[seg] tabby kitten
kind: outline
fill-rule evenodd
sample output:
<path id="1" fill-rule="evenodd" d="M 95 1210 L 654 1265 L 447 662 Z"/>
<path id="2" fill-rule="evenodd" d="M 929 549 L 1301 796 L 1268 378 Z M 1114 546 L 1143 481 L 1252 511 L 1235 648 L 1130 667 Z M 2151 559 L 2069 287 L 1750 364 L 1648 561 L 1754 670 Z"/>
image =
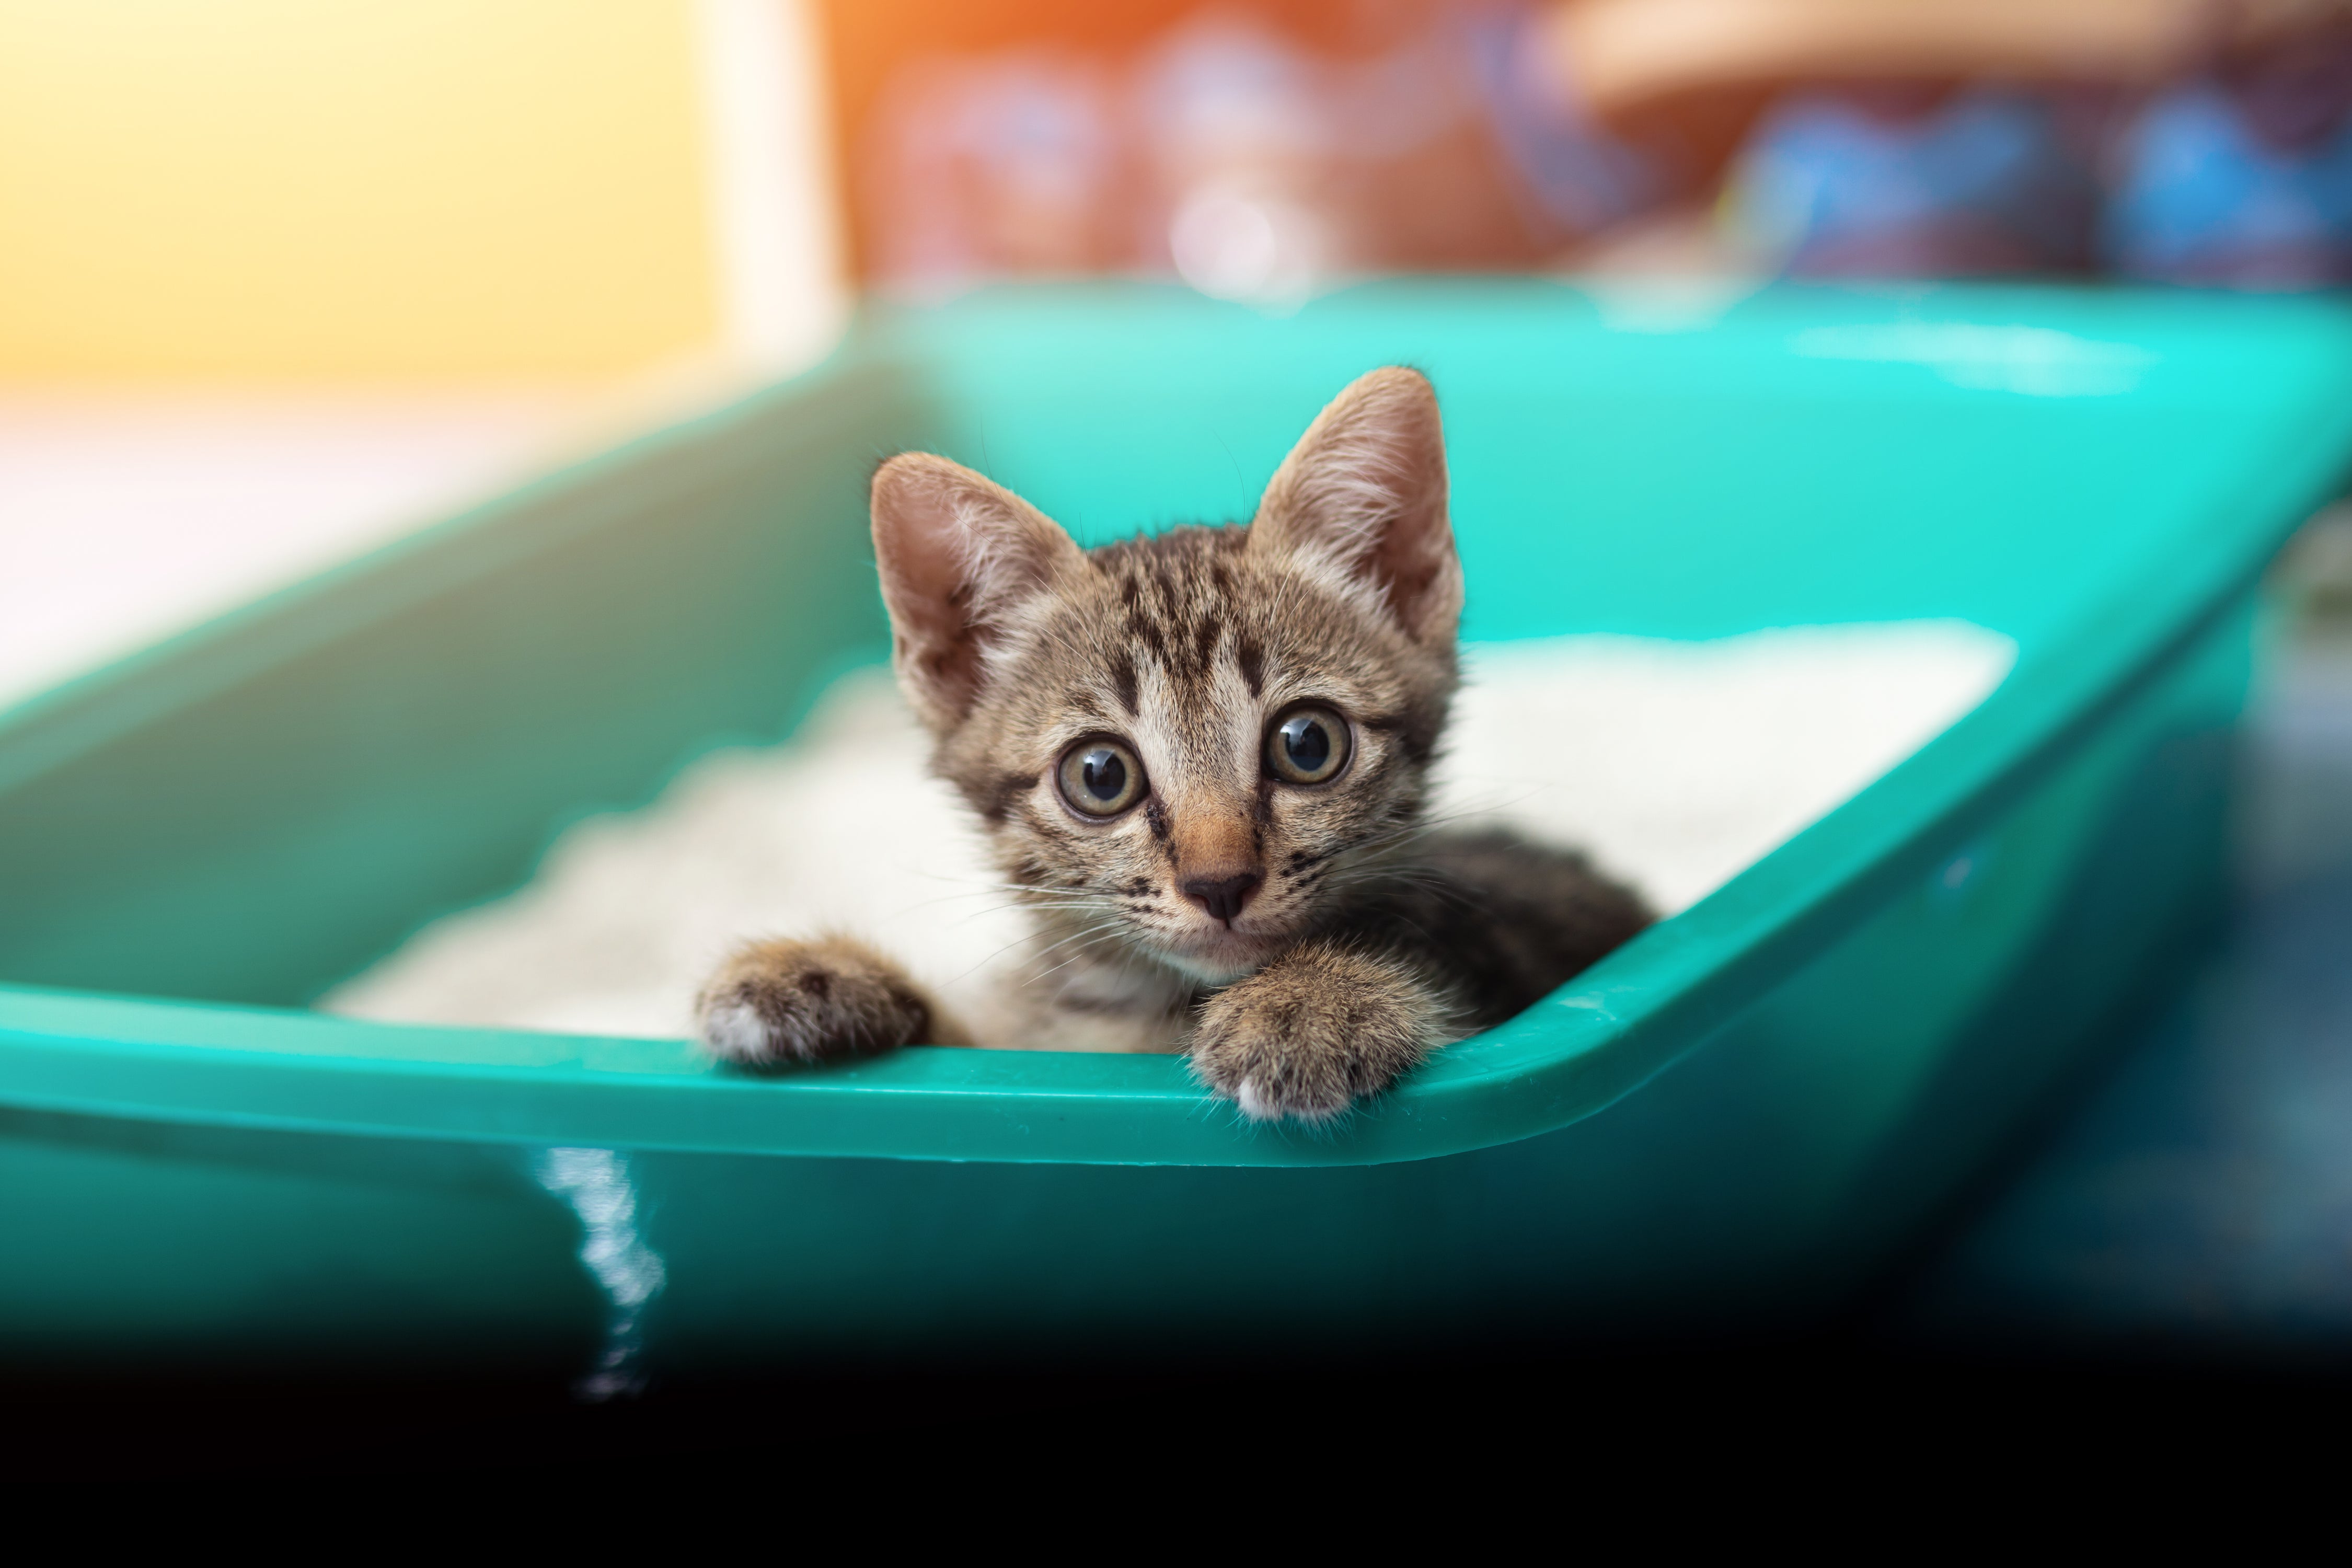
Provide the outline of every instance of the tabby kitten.
<path id="1" fill-rule="evenodd" d="M 1580 857 L 1494 831 L 1447 834 L 1422 825 L 1429 771 L 1457 679 L 1454 645 L 1464 588 L 1448 520 L 1446 470 L 1437 403 L 1422 375 L 1394 367 L 1364 375 L 1325 408 L 1273 478 L 1249 526 L 1188 527 L 1087 551 L 1013 493 L 940 457 L 910 452 L 884 463 L 872 482 L 872 529 L 901 688 L 936 740 L 934 765 L 979 815 L 1001 868 L 1037 928 L 999 1018 L 951 1019 L 888 959 L 847 938 L 755 942 L 729 960 L 698 999 L 703 1037 L 720 1057 L 753 1066 L 812 1060 L 923 1041 L 1188 1052 L 1198 1079 L 1254 1120 L 1325 1121 L 1386 1088 L 1448 1038 L 1514 1016 L 1635 933 L 1652 918 L 1634 894 L 1597 876 Z"/>

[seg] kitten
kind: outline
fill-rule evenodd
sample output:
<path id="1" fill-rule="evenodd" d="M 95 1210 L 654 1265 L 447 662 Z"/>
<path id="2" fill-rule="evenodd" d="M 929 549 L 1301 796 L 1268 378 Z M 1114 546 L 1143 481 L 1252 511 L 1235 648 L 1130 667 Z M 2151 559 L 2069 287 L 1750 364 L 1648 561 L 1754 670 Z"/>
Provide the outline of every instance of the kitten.
<path id="1" fill-rule="evenodd" d="M 1364 375 L 1323 410 L 1274 477 L 1249 526 L 1187 527 L 1087 551 L 1013 493 L 942 458 L 915 452 L 887 461 L 872 481 L 872 528 L 901 689 L 936 740 L 934 767 L 975 810 L 1015 896 L 1030 906 L 1039 935 L 1009 987 L 1013 1009 L 989 1023 L 950 1018 L 889 960 L 846 938 L 755 942 L 724 964 L 698 998 L 702 1036 L 720 1057 L 752 1066 L 813 1060 L 915 1042 L 1187 1051 L 1199 1079 L 1254 1120 L 1326 1121 L 1386 1088 L 1450 1037 L 1509 1018 L 1628 939 L 1652 919 L 1638 899 L 1570 854 L 1494 831 L 1446 834 L 1423 825 L 1428 775 L 1454 687 L 1462 580 L 1448 519 L 1446 470 L 1437 403 L 1422 375 L 1393 367 Z"/>

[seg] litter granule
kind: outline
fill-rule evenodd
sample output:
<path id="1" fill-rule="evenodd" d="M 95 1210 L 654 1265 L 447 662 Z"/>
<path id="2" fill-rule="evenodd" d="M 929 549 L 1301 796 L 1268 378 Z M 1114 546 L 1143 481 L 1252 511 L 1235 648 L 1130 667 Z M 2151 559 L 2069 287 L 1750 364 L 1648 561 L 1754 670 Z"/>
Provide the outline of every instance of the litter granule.
<path id="1" fill-rule="evenodd" d="M 320 1002 L 327 1012 L 384 1020 L 669 1038 L 689 1032 L 692 994 L 728 949 L 749 937 L 841 931 L 869 939 L 950 1005 L 976 1011 L 995 956 L 1017 945 L 1025 929 L 961 802 L 925 772 L 928 744 L 883 670 L 845 677 L 787 744 L 717 753 L 692 765 L 649 807 L 584 821 L 559 838 L 531 881 L 510 896 L 439 921 Z M 1778 629 L 1701 643 L 1596 635 L 1465 647 L 1465 677 L 1440 768 L 1435 814 L 1464 822 L 1498 819 L 1537 838 L 1581 847 L 1670 915 L 1689 906 L 1902 760 L 1984 699 L 2011 666 L 2013 643 L 1965 622 L 1937 621 Z"/>

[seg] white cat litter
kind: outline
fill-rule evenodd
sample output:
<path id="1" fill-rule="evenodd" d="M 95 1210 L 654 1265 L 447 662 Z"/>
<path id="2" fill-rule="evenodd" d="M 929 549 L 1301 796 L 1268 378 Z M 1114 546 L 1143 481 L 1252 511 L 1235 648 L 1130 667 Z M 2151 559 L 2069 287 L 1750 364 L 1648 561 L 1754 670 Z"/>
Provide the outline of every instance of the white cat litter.
<path id="1" fill-rule="evenodd" d="M 645 810 L 592 819 L 562 836 L 530 884 L 509 897 L 440 921 L 321 1002 L 325 1010 L 363 1018 L 659 1037 L 688 1034 L 695 988 L 729 948 L 751 936 L 843 931 L 872 940 L 954 1007 L 971 1007 L 987 985 L 991 962 L 1024 931 L 958 800 L 924 771 L 928 745 L 883 670 L 842 679 L 788 744 L 704 758 Z M 1541 839 L 1580 847 L 1669 914 L 1684 910 L 1905 758 L 1979 702 L 2007 673 L 2015 655 L 2010 639 L 1958 621 L 1784 628 L 1701 643 L 1597 635 L 1469 647 L 1438 787 L 1440 814 L 1502 821 Z"/>

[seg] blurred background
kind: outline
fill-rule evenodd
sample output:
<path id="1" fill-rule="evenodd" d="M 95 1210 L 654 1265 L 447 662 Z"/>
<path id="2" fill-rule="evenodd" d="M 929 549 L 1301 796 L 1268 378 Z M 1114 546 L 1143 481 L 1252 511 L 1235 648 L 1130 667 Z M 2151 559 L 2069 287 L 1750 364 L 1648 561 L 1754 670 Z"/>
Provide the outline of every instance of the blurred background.
<path id="1" fill-rule="evenodd" d="M 2066 277 L 2256 289 L 2329 288 L 2352 275 L 2352 4 L 2336 0 L 1140 0 L 1111 7 L 1061 0 L 0 0 L 0 701 L 18 698 L 373 542 L 540 462 L 722 387 L 810 363 L 841 331 L 861 290 L 923 301 L 1004 279 L 1141 275 L 1277 312 L 1365 275 L 1399 270 L 1563 270 L 1679 321 L 1772 278 Z"/>
<path id="2" fill-rule="evenodd" d="M 1697 320 L 1770 280 L 2003 278 L 2216 289 L 2322 289 L 2352 283 L 2352 0 L 0 0 L 0 708 L 417 525 L 569 451 L 821 359 L 868 295 L 924 303 L 1012 280 L 1130 276 L 1280 313 L 1369 274 L 1440 269 L 1555 272 L 1627 301 L 1626 324 Z M 2281 670 L 2256 725 L 2239 932 L 2110 1088 L 2001 1186 L 1894 1317 L 1918 1333 L 2170 1333 L 2217 1345 L 2352 1342 L 2352 521 L 2319 519 L 2280 567 Z"/>

